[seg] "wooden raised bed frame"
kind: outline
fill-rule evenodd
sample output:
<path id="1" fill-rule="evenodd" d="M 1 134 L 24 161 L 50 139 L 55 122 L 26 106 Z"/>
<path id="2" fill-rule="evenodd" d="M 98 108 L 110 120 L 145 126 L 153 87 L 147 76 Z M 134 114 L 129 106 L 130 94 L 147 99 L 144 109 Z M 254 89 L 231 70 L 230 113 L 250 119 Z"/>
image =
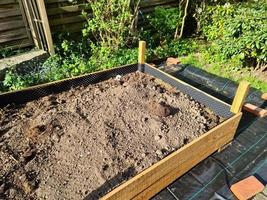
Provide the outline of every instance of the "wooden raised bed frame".
<path id="1" fill-rule="evenodd" d="M 234 115 L 225 121 L 209 131 L 190 143 L 184 146 L 145 170 L 116 188 L 100 199 L 105 200 L 124 200 L 131 199 L 138 200 L 148 199 L 152 197 L 203 160 L 216 151 L 219 150 L 227 144 L 233 139 L 241 118 L 242 114 L 241 110 L 245 99 L 249 89 L 249 83 L 245 82 L 241 82 L 238 88 L 230 110 Z M 142 68 L 142 65 L 148 65 L 145 61 L 145 42 L 141 41 L 139 44 L 139 67 Z M 184 82 L 171 76 L 165 73 L 165 75 L 179 82 Z M 214 97 L 214 99 L 219 100 Z"/>
<path id="2" fill-rule="evenodd" d="M 197 92 L 199 96 L 204 96 L 208 97 L 209 101 L 219 102 L 223 107 L 223 109 L 227 108 L 227 113 L 231 113 L 225 122 L 223 122 L 203 135 L 174 152 L 119 186 L 100 199 L 105 200 L 109 200 L 148 199 L 152 197 L 203 160 L 216 151 L 221 149 L 233 139 L 243 113 L 241 111 L 245 99 L 249 89 L 249 84 L 246 82 L 241 82 L 237 90 L 232 106 L 184 82 L 146 63 L 145 60 L 146 43 L 142 40 L 139 44 L 139 49 L 138 70 L 146 73 L 147 68 L 154 71 L 152 72 L 161 74 L 170 81 L 188 89 Z M 83 82 L 89 83 L 93 83 L 103 78 L 100 77 L 110 78 L 117 73 L 125 70 L 129 73 L 137 70 L 137 64 L 124 66 L 113 69 L 110 69 L 83 75 L 76 77 L 30 87 L 22 90 L 0 94 L 0 107 L 12 103 L 18 104 L 27 102 L 46 95 L 50 94 L 50 92 L 60 92 L 72 87 L 72 81 L 76 81 L 74 85 L 78 85 Z M 221 107 L 218 112 L 223 112 Z"/>

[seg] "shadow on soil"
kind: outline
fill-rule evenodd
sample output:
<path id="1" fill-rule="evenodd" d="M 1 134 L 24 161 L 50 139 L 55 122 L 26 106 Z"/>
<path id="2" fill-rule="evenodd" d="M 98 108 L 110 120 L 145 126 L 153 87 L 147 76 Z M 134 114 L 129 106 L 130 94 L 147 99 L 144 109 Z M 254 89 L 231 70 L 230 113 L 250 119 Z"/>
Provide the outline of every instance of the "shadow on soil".
<path id="1" fill-rule="evenodd" d="M 120 184 L 125 180 L 127 180 L 132 177 L 137 173 L 135 168 L 133 167 L 129 167 L 128 169 L 123 172 L 122 172 L 118 174 L 112 178 L 108 180 L 101 186 L 97 189 L 93 191 L 84 198 L 84 200 L 94 200 L 98 199 L 106 194 L 111 191 L 112 187 L 113 189 Z"/>

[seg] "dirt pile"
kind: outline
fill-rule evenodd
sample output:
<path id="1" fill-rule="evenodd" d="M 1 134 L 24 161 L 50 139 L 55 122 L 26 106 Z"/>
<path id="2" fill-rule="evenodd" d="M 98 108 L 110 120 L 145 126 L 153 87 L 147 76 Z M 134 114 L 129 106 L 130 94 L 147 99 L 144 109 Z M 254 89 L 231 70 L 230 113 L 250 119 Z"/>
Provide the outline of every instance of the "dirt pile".
<path id="1" fill-rule="evenodd" d="M 14 199 L 81 199 L 85 197 L 89 199 L 96 199 L 121 183 L 150 166 L 170 153 L 196 138 L 218 124 L 222 119 L 203 106 L 186 95 L 168 86 L 164 86 L 156 79 L 151 76 L 136 72 L 116 79 L 112 79 L 86 87 L 79 87 L 60 94 L 48 96 L 21 106 L 10 106 L 0 110 L 0 197 Z"/>

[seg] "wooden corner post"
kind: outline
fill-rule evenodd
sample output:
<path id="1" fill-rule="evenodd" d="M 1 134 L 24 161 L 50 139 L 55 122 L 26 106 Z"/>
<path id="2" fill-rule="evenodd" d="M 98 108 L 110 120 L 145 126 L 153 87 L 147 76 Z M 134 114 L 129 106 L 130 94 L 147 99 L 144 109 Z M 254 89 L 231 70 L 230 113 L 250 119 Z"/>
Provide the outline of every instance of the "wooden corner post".
<path id="1" fill-rule="evenodd" d="M 243 105 L 245 101 L 247 95 L 249 91 L 249 87 L 250 83 L 246 81 L 241 81 L 239 85 L 234 98 L 230 111 L 233 113 L 237 114 L 237 113 L 241 112 Z"/>
<path id="2" fill-rule="evenodd" d="M 146 42 L 144 41 L 139 41 L 139 46 L 138 61 L 138 70 L 142 72 L 143 72 L 144 68 L 145 61 L 146 47 Z"/>

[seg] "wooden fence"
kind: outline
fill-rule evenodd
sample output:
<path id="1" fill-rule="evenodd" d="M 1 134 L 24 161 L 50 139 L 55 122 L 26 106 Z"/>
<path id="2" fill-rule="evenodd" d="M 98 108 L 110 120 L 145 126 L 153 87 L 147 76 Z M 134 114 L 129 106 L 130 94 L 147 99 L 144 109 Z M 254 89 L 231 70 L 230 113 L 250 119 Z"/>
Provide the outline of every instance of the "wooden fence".
<path id="1" fill-rule="evenodd" d="M 32 34 L 31 28 L 31 24 L 25 16 L 25 8 L 23 8 L 23 4 L 24 6 L 28 0 L 0 0 L 0 47 L 7 46 L 16 48 L 28 46 L 36 46 L 35 38 Z M 70 33 L 79 33 L 83 27 L 85 20 L 81 15 L 81 11 L 85 9 L 90 14 L 90 9 L 85 7 L 87 0 L 75 0 L 75 4 L 72 3 L 72 0 L 44 0 L 49 23 L 51 30 L 52 34 L 59 33 L 69 32 Z M 155 6 L 162 6 L 167 7 L 176 6 L 179 1 L 175 0 L 142 0 L 140 6 L 140 11 L 144 14 L 152 11 Z"/>
<path id="2" fill-rule="evenodd" d="M 63 31 L 72 33 L 76 32 L 80 32 L 82 27 L 85 20 L 84 19 L 81 15 L 81 11 L 86 8 L 85 7 L 86 0 L 78 0 L 78 4 L 73 5 L 69 0 L 46 0 L 46 7 L 49 20 L 50 28 L 51 26 L 52 33 L 61 32 Z M 155 6 L 162 6 L 167 7 L 174 6 L 178 4 L 178 0 L 142 0 L 140 5 L 140 9 L 143 13 L 147 13 L 152 11 Z M 90 10 L 86 10 L 89 12 L 90 14 Z"/>
<path id="3" fill-rule="evenodd" d="M 11 48 L 20 48 L 30 46 L 34 45 L 33 44 L 33 42 L 32 37 L 28 28 L 27 20 L 23 9 L 20 0 L 0 0 L 0 48 L 10 47 Z"/>

